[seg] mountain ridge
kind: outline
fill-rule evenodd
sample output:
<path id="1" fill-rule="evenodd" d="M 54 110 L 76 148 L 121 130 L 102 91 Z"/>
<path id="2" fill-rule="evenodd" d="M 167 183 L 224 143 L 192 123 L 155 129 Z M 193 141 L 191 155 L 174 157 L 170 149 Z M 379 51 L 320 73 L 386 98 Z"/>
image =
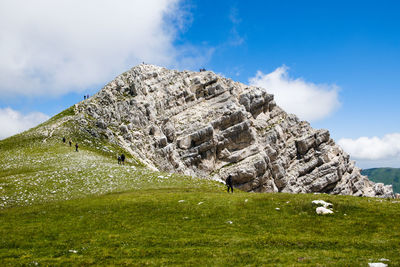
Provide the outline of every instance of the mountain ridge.
<path id="1" fill-rule="evenodd" d="M 96 138 L 103 138 L 109 142 L 119 145 L 154 170 L 160 170 L 202 177 L 211 177 L 216 180 L 224 180 L 228 175 L 232 175 L 234 186 L 245 191 L 304 193 L 321 192 L 360 196 L 371 196 L 392 197 L 393 192 L 390 186 L 372 182 L 360 174 L 360 170 L 344 151 L 334 143 L 327 130 L 314 130 L 307 122 L 299 120 L 295 115 L 284 112 L 275 102 L 272 95 L 267 93 L 268 89 L 249 86 L 221 77 L 210 71 L 197 72 L 170 70 L 155 65 L 141 64 L 118 76 L 92 97 L 75 105 L 76 120 L 81 130 L 89 133 Z"/>

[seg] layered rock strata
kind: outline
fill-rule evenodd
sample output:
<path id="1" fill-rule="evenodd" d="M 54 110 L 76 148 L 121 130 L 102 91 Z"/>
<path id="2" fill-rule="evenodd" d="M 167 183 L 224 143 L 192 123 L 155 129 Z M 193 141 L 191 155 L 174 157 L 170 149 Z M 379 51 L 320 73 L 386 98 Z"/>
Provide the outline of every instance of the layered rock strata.
<path id="1" fill-rule="evenodd" d="M 223 180 L 231 173 L 234 186 L 246 191 L 259 192 L 279 192 L 302 193 L 321 192 L 344 195 L 389 197 L 393 195 L 391 187 L 369 181 L 367 177 L 361 175 L 360 170 L 349 157 L 331 138 L 328 130 L 315 130 L 305 121 L 300 121 L 294 114 L 288 114 L 275 104 L 273 95 L 268 94 L 268 89 L 249 86 L 221 77 L 210 71 L 197 72 L 169 70 L 158 66 L 141 64 L 122 74 L 108 84 L 92 98 L 75 106 L 82 130 L 89 131 L 93 136 L 106 138 L 111 142 L 118 143 L 149 166 L 161 170 Z"/>

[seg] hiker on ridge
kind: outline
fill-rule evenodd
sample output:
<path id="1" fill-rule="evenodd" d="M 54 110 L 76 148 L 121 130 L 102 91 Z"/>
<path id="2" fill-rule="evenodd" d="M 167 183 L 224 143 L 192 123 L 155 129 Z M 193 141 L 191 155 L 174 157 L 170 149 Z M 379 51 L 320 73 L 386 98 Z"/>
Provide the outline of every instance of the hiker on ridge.
<path id="1" fill-rule="evenodd" d="M 124 153 L 123 155 L 122 153 L 120 157 L 121 157 L 121 162 L 124 166 L 125 157 Z"/>
<path id="2" fill-rule="evenodd" d="M 78 151 L 79 146 L 77 142 L 75 145 L 76 150 L 74 151 L 78 152 Z"/>
<path id="3" fill-rule="evenodd" d="M 230 188 L 232 193 L 233 193 L 232 178 L 232 177 L 233 176 L 229 175 L 226 180 L 227 190 L 228 194 L 229 193 Z"/>
<path id="4" fill-rule="evenodd" d="M 66 138 L 64 136 L 62 139 L 63 143 L 67 142 L 66 141 Z"/>
<path id="5" fill-rule="evenodd" d="M 71 148 L 72 144 L 72 140 L 69 140 L 69 145 Z"/>

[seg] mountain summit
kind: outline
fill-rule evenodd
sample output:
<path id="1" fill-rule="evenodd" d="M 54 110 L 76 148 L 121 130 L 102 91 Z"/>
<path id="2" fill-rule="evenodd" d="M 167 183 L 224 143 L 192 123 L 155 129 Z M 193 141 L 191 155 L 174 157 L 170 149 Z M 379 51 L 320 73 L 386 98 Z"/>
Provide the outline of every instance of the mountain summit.
<path id="1" fill-rule="evenodd" d="M 331 138 L 328 130 L 314 130 L 307 121 L 300 121 L 294 114 L 288 114 L 275 103 L 273 95 L 268 93 L 268 89 L 250 86 L 221 77 L 210 71 L 193 72 L 172 70 L 148 64 L 141 64 L 118 76 L 89 100 L 80 102 L 74 106 L 75 117 L 80 131 L 89 132 L 93 137 L 107 140 L 122 147 L 151 168 L 201 177 L 225 180 L 231 174 L 234 186 L 246 191 L 304 193 L 321 192 L 346 195 L 390 197 L 393 193 L 391 186 L 385 186 L 381 183 L 373 183 L 360 174 L 360 170 L 350 158 Z"/>

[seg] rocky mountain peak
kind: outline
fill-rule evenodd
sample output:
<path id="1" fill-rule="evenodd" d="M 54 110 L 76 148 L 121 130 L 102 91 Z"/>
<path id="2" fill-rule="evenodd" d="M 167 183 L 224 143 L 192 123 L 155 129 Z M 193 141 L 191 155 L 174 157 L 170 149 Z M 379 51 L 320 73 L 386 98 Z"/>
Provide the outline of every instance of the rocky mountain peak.
<path id="1" fill-rule="evenodd" d="M 81 129 L 89 132 L 95 137 L 104 138 L 123 147 L 150 167 L 156 169 L 208 178 L 224 180 L 230 173 L 234 186 L 246 191 L 261 192 L 281 192 L 300 193 L 323 192 L 335 194 L 390 197 L 393 193 L 391 186 L 373 183 L 363 176 L 348 155 L 332 140 L 327 130 L 315 130 L 306 121 L 300 121 L 294 114 L 288 114 L 275 103 L 273 95 L 268 93 L 268 89 L 250 86 L 221 77 L 210 71 L 195 72 L 171 70 L 153 65 L 141 64 L 120 75 L 87 101 L 79 103 L 75 107 Z"/>

